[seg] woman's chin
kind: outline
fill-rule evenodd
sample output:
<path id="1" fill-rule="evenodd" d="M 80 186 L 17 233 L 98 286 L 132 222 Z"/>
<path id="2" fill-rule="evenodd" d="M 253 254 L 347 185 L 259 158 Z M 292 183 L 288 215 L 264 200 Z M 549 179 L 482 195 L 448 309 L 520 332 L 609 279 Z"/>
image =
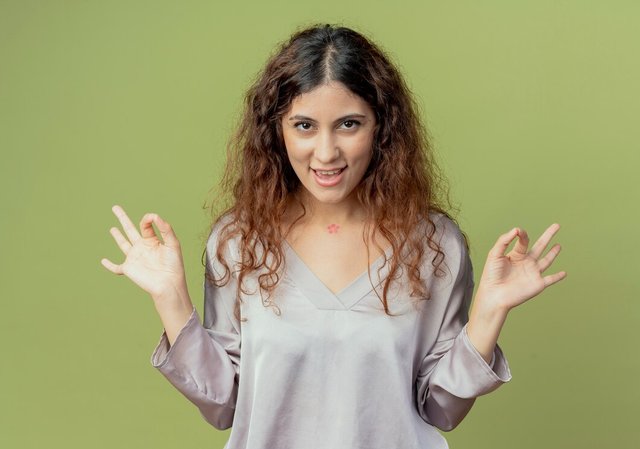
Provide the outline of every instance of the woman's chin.
<path id="1" fill-rule="evenodd" d="M 336 205 L 342 203 L 346 198 L 342 195 L 314 195 L 315 200 L 319 203 L 323 204 L 332 205 Z"/>
<path id="2" fill-rule="evenodd" d="M 348 195 L 344 194 L 344 192 L 318 192 L 315 191 L 311 192 L 311 196 L 317 203 L 329 205 L 335 205 L 339 204 L 343 202 L 347 199 Z"/>

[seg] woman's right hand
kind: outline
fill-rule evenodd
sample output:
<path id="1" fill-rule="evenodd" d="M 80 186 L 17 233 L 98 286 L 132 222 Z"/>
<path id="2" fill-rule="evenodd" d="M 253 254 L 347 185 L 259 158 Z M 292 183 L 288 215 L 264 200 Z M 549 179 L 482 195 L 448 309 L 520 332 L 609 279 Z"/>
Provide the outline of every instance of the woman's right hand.
<path id="1" fill-rule="evenodd" d="M 115 205 L 112 210 L 119 220 L 126 234 L 126 239 L 117 227 L 111 227 L 110 233 L 126 257 L 124 262 L 118 265 L 105 258 L 101 259 L 102 265 L 110 271 L 118 275 L 125 275 L 144 290 L 150 294 L 154 300 L 177 291 L 186 291 L 186 279 L 181 248 L 180 244 L 170 224 L 163 220 L 158 214 L 148 213 L 143 216 L 140 222 L 140 234 L 121 206 Z M 160 241 L 151 224 L 155 223 L 165 243 Z"/>

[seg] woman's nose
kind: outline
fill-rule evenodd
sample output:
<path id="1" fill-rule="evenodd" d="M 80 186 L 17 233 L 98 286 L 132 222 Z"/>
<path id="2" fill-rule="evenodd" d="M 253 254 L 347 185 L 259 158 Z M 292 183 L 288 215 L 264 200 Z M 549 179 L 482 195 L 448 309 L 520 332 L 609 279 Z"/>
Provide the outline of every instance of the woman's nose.
<path id="1" fill-rule="evenodd" d="M 326 164 L 338 158 L 340 153 L 334 134 L 330 131 L 326 131 L 318 134 L 318 139 L 315 148 L 314 154 L 316 159 L 321 163 Z"/>

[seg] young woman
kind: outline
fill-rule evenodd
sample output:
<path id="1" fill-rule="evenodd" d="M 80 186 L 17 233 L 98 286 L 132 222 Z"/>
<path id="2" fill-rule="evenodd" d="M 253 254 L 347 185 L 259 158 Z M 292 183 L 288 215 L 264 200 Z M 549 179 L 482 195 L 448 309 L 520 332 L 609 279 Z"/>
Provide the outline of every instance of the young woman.
<path id="1" fill-rule="evenodd" d="M 197 406 L 205 420 L 220 430 L 233 426 L 226 449 L 347 448 L 447 448 L 447 442 L 435 428 L 447 431 L 459 424 L 479 396 L 490 392 L 511 379 L 508 363 L 496 342 L 509 311 L 565 277 L 565 271 L 543 276 L 561 249 L 558 244 L 542 255 L 560 225 L 552 224 L 530 249 L 526 231 L 516 227 L 501 235 L 490 251 L 469 313 L 475 282 L 466 238 L 445 207 L 444 181 L 439 172 L 415 104 L 399 72 L 375 44 L 351 29 L 326 25 L 300 30 L 279 47 L 246 95 L 245 113 L 230 143 L 230 157 L 223 183 L 233 201 L 214 221 L 206 244 L 203 325 L 188 295 L 180 244 L 169 223 L 153 212 L 142 216 L 139 232 L 120 206 L 113 207 L 127 238 L 115 226 L 110 232 L 127 258 L 120 266 L 102 258 L 102 264 L 114 274 L 125 275 L 151 295 L 165 329 L 150 361 L 181 392 Z M 504 254 L 511 242 L 517 238 L 514 249 Z M 163 241 L 154 233 L 155 222 Z"/>

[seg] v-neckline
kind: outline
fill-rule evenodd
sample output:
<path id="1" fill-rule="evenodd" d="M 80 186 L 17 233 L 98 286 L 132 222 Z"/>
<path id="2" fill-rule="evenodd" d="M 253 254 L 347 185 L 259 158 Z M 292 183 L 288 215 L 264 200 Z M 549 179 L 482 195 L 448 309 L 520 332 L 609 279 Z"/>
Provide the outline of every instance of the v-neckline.
<path id="1" fill-rule="evenodd" d="M 317 307 L 321 309 L 342 310 L 348 310 L 381 283 L 387 276 L 389 269 L 389 263 L 384 263 L 391 255 L 392 249 L 391 245 L 368 267 L 372 277 L 370 282 L 367 269 L 357 276 L 337 293 L 332 292 L 308 266 L 285 239 L 283 239 L 285 251 L 289 257 L 285 263 L 287 272 L 290 278 L 304 295 Z M 378 276 L 378 269 L 383 263 L 384 265 Z"/>

